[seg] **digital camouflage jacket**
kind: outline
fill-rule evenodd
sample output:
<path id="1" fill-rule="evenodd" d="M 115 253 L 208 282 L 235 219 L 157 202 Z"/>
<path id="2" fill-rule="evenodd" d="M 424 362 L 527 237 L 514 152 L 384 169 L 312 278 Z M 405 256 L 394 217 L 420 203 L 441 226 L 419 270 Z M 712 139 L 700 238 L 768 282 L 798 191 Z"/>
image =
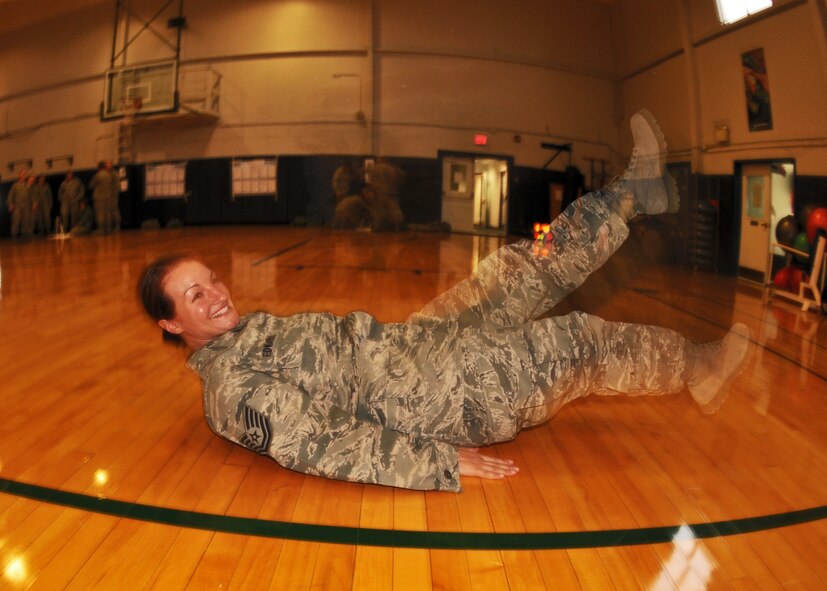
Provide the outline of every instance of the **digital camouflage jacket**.
<path id="1" fill-rule="evenodd" d="M 206 419 L 219 436 L 271 457 L 286 468 L 330 478 L 418 489 L 459 490 L 458 455 L 451 435 L 460 429 L 463 407 L 459 388 L 433 389 L 433 379 L 458 385 L 459 351 L 452 344 L 456 339 L 437 338 L 431 332 L 412 324 L 382 324 L 366 313 L 356 312 L 343 317 L 322 313 L 300 314 L 283 318 L 260 312 L 244 316 L 236 328 L 192 354 L 188 364 L 202 378 Z M 405 358 L 412 344 L 422 358 L 416 372 L 409 374 L 406 368 L 418 360 Z M 414 346 L 427 340 L 427 348 Z"/>

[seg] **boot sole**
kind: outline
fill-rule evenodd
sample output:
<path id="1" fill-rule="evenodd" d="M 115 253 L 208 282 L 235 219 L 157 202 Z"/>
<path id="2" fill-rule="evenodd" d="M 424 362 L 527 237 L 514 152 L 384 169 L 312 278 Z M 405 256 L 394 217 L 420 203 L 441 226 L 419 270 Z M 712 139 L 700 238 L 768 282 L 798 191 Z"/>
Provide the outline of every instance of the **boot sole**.
<path id="1" fill-rule="evenodd" d="M 665 173 L 667 178 L 665 182 L 666 186 L 667 202 L 667 207 L 664 213 L 675 213 L 679 211 L 680 205 L 680 197 L 676 182 L 673 176 L 667 171 Z"/>
<path id="2" fill-rule="evenodd" d="M 660 126 L 651 112 L 644 107 L 632 116 L 639 116 L 644 119 L 656 141 L 658 146 L 659 165 L 665 176 L 664 183 L 666 191 L 667 202 L 666 207 L 663 211 L 650 212 L 654 214 L 665 213 L 675 213 L 679 211 L 680 203 L 680 198 L 676 182 L 672 176 L 666 169 L 667 143 L 664 135 Z"/>
<path id="3" fill-rule="evenodd" d="M 661 167 L 665 167 L 665 163 L 667 152 L 667 144 L 663 132 L 652 113 L 647 109 L 645 108 L 638 111 L 634 116 L 639 116 L 643 118 L 652 132 L 658 145 L 658 153 Z"/>

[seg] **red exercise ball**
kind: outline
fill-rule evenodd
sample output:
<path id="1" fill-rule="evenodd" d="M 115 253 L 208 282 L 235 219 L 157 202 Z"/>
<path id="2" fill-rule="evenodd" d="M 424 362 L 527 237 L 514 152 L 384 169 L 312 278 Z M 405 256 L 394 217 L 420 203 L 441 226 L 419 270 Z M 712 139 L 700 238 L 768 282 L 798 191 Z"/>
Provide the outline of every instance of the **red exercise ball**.
<path id="1" fill-rule="evenodd" d="M 827 231 L 827 207 L 820 207 L 813 210 L 810 214 L 807 220 L 807 237 L 810 244 L 814 243 L 816 231 L 820 229 Z"/>
<path id="2" fill-rule="evenodd" d="M 805 275 L 803 270 L 799 268 L 790 268 L 791 270 L 789 277 L 789 289 L 794 292 L 798 292 L 799 288 L 801 282 L 805 280 Z"/>
<path id="3" fill-rule="evenodd" d="M 814 203 L 809 203 L 801 208 L 796 214 L 795 216 L 801 228 L 806 229 L 808 219 L 810 215 L 814 209 L 818 208 L 818 205 Z"/>
<path id="4" fill-rule="evenodd" d="M 792 267 L 786 267 L 781 269 L 774 275 L 773 282 L 776 288 L 781 289 L 787 290 L 791 289 L 791 276 L 793 269 Z"/>

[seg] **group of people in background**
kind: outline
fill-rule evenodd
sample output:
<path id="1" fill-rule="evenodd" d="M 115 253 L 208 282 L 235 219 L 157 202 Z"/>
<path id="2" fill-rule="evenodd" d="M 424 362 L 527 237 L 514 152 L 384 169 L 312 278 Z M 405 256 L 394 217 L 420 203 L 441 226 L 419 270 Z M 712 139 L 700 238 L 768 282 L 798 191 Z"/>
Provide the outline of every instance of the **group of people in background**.
<path id="1" fill-rule="evenodd" d="M 356 229 L 369 226 L 373 231 L 402 230 L 406 225 L 400 205 L 399 190 L 406 173 L 383 157 L 379 157 L 363 170 L 356 171 L 350 163 L 344 163 L 333 173 L 332 184 L 336 206 L 333 220 L 330 226 L 341 229 Z"/>
<path id="2" fill-rule="evenodd" d="M 27 170 L 19 173 L 18 182 L 13 185 L 7 199 L 7 206 L 11 216 L 11 234 L 13 238 L 20 235 L 29 236 L 36 232 L 47 234 L 51 231 L 51 211 L 53 204 L 53 197 L 51 188 L 45 181 L 45 176 L 29 174 Z"/>
<path id="3" fill-rule="evenodd" d="M 57 233 L 69 233 L 77 235 L 90 233 L 96 225 L 99 232 L 119 231 L 121 224 L 121 218 L 118 203 L 120 188 L 120 177 L 110 162 L 101 161 L 88 186 L 94 207 L 88 201 L 86 195 L 87 186 L 69 170 L 57 191 L 60 208 L 59 217 L 54 229 Z M 28 238 L 36 234 L 45 236 L 53 232 L 52 210 L 54 203 L 52 191 L 44 175 L 33 174 L 29 171 L 21 171 L 7 198 L 7 207 L 11 217 L 11 238 Z"/>

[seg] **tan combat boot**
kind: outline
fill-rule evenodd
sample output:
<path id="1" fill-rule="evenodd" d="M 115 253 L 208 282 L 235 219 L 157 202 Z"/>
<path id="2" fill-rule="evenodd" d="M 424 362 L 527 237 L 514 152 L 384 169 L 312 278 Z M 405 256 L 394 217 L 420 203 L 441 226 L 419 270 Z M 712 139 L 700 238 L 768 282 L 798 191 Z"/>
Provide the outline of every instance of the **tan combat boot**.
<path id="1" fill-rule="evenodd" d="M 743 370 L 749 358 L 748 354 L 751 346 L 749 329 L 746 325 L 738 323 L 732 326 L 729 332 L 723 339 L 704 344 L 688 343 L 688 354 L 687 367 L 688 373 L 687 384 L 693 398 L 704 413 L 711 414 L 717 411 L 727 398 L 730 384 Z"/>
<path id="2" fill-rule="evenodd" d="M 650 112 L 644 109 L 632 116 L 630 126 L 634 141 L 634 147 L 631 160 L 623 175 L 611 183 L 609 188 L 616 192 L 621 199 L 628 193 L 634 195 L 634 213 L 657 214 L 666 212 L 673 213 L 678 211 L 680 201 L 675 181 L 666 169 L 667 146 L 662 131 Z"/>

